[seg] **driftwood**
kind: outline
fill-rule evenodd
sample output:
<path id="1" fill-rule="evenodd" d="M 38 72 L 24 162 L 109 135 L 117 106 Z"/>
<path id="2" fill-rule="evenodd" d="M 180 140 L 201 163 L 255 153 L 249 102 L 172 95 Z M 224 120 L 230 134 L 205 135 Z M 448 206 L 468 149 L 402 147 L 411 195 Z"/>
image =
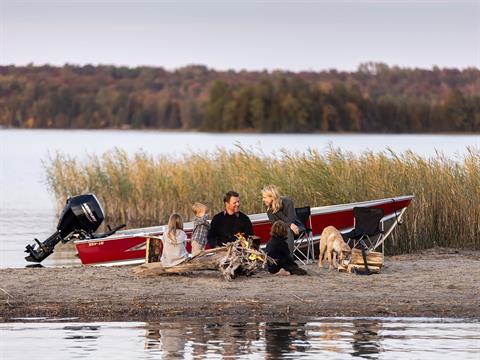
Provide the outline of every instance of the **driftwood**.
<path id="1" fill-rule="evenodd" d="M 364 261 L 361 250 L 357 249 L 352 249 L 352 252 L 348 261 L 345 261 L 341 264 L 339 264 L 339 271 L 345 271 L 351 273 L 357 270 L 364 272 L 365 270 L 365 266 Z M 384 262 L 384 258 L 382 253 L 378 252 L 367 251 L 367 262 L 370 272 L 375 273 L 379 273 L 382 267 Z"/>
<path id="2" fill-rule="evenodd" d="M 347 267 L 346 271 L 349 273 L 352 273 L 356 271 L 354 270 L 357 270 L 361 272 L 365 272 L 365 267 L 364 265 L 350 264 Z M 380 273 L 380 271 L 381 267 L 377 266 L 369 265 L 368 268 L 371 273 Z"/>
<path id="3" fill-rule="evenodd" d="M 377 266 L 382 267 L 384 262 L 383 254 L 379 252 L 368 251 L 366 252 L 367 256 L 367 261 L 368 265 Z M 353 249 L 350 258 L 350 264 L 364 265 L 364 262 L 361 250 L 357 249 Z"/>
<path id="4" fill-rule="evenodd" d="M 163 267 L 161 262 L 146 263 L 133 269 L 135 274 L 143 276 L 148 276 L 170 274 L 183 274 L 194 271 L 205 270 L 218 270 L 226 280 L 231 280 L 240 275 L 244 275 L 248 276 L 254 274 L 268 262 L 273 262 L 274 260 L 268 257 L 263 251 L 250 248 L 247 240 L 239 235 L 238 240 L 223 247 L 202 251 L 197 255 L 177 265 L 170 267 Z"/>

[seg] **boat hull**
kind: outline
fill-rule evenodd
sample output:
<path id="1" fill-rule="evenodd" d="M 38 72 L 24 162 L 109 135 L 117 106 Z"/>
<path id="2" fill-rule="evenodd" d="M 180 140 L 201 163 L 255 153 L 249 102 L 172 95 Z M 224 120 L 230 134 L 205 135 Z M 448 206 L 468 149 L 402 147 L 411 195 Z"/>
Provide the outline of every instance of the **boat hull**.
<path id="1" fill-rule="evenodd" d="M 81 261 L 85 265 L 117 265 L 140 264 L 145 262 L 146 244 L 147 238 L 153 236 L 161 236 L 166 229 L 166 226 L 151 227 L 121 231 L 109 237 L 97 239 L 80 240 L 76 241 L 75 245 Z M 408 207 L 414 196 L 402 196 L 398 197 L 369 201 L 345 204 L 311 208 L 311 228 L 314 241 L 318 241 L 321 233 L 325 227 L 331 225 L 343 232 L 351 229 L 354 223 L 353 208 L 359 206 L 377 208 L 382 208 L 384 212 L 384 220 L 398 217 L 402 210 Z M 261 238 L 261 244 L 265 244 L 270 237 L 271 224 L 268 219 L 267 214 L 259 214 L 249 215 L 253 225 L 254 234 Z M 184 229 L 190 239 L 193 223 L 189 222 L 184 224 Z"/>

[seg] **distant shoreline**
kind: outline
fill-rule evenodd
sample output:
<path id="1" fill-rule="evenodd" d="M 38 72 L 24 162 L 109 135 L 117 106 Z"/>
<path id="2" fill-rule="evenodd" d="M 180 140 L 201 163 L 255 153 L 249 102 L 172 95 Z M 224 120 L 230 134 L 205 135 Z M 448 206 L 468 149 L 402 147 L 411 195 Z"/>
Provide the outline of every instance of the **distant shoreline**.
<path id="1" fill-rule="evenodd" d="M 133 132 L 160 133 L 193 133 L 195 134 L 226 135 L 230 134 L 235 135 L 313 135 L 358 136 L 367 135 L 372 136 L 376 135 L 383 136 L 407 136 L 411 135 L 446 136 L 461 136 L 480 135 L 480 132 L 432 132 L 392 133 L 370 132 L 323 132 L 319 131 L 305 132 L 262 132 L 257 130 L 243 131 L 231 131 L 219 132 L 205 131 L 197 129 L 146 129 L 124 128 L 101 128 L 97 129 L 87 128 L 32 128 L 10 127 L 0 126 L 0 130 L 44 131 L 104 131 Z"/>
<path id="2" fill-rule="evenodd" d="M 0 66 L 0 82 L 4 94 L 0 108 L 0 125 L 25 128 L 98 128 L 198 129 L 215 132 L 305 133 L 323 132 L 370 133 L 479 132 L 480 70 L 474 67 L 461 70 L 435 68 L 428 70 L 391 67 L 382 63 L 366 63 L 353 72 L 326 71 L 297 73 L 286 71 L 261 72 L 253 71 L 217 71 L 201 65 L 194 65 L 171 71 L 156 67 L 82 66 Z"/>
<path id="3" fill-rule="evenodd" d="M 388 257 L 381 275 L 359 276 L 319 269 L 317 264 L 303 267 L 309 272 L 309 276 L 275 277 L 264 271 L 250 278 L 239 278 L 227 283 L 214 271 L 199 272 L 188 275 L 138 278 L 134 276 L 131 267 L 104 268 L 100 267 L 1 269 L 0 321 L 5 322 L 17 318 L 32 318 L 36 317 L 59 318 L 75 317 L 80 321 L 136 321 L 175 320 L 199 318 L 258 319 L 274 319 L 330 316 L 367 317 L 447 317 L 480 320 L 478 297 L 480 290 L 480 251 L 472 251 L 438 248 L 412 254 Z"/>

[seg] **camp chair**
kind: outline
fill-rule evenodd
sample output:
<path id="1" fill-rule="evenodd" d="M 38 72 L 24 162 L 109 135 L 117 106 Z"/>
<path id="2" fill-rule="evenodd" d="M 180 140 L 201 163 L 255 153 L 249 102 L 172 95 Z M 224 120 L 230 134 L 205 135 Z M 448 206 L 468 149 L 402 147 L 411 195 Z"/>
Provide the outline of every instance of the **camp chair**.
<path id="1" fill-rule="evenodd" d="M 295 208 L 296 218 L 297 219 L 294 223 L 298 226 L 300 231 L 298 235 L 294 235 L 294 251 L 293 249 L 294 258 L 298 260 L 303 264 L 307 264 L 315 262 L 314 253 L 313 240 L 311 220 L 311 211 L 309 206 L 305 207 Z"/>
<path id="2" fill-rule="evenodd" d="M 349 246 L 353 248 L 359 248 L 373 251 L 380 245 L 382 245 L 382 254 L 384 250 L 383 246 L 384 236 L 384 225 L 382 219 L 384 215 L 383 209 L 379 208 L 355 207 L 353 208 L 354 216 L 354 228 L 350 232 L 343 234 L 344 239 L 346 239 Z"/>

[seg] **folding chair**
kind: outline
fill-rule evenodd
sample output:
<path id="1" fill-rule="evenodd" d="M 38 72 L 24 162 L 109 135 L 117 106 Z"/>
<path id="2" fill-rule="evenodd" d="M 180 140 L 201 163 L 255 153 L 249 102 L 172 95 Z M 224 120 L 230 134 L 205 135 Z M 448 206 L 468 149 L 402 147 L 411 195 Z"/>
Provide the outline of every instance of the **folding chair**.
<path id="1" fill-rule="evenodd" d="M 379 208 L 355 207 L 353 208 L 354 215 L 354 229 L 347 233 L 343 234 L 343 236 L 347 241 L 348 245 L 353 248 L 359 248 L 374 251 L 381 243 L 382 247 L 382 254 L 384 250 L 384 246 L 383 242 L 384 238 L 384 225 L 382 219 L 384 215 L 383 209 Z"/>
<path id="2" fill-rule="evenodd" d="M 309 206 L 305 207 L 295 208 L 296 217 L 299 222 L 304 225 L 302 229 L 299 225 L 300 234 L 294 236 L 294 251 L 293 249 L 294 258 L 298 260 L 303 264 L 309 264 L 315 262 L 314 251 L 312 230 L 311 219 L 311 211 Z"/>

